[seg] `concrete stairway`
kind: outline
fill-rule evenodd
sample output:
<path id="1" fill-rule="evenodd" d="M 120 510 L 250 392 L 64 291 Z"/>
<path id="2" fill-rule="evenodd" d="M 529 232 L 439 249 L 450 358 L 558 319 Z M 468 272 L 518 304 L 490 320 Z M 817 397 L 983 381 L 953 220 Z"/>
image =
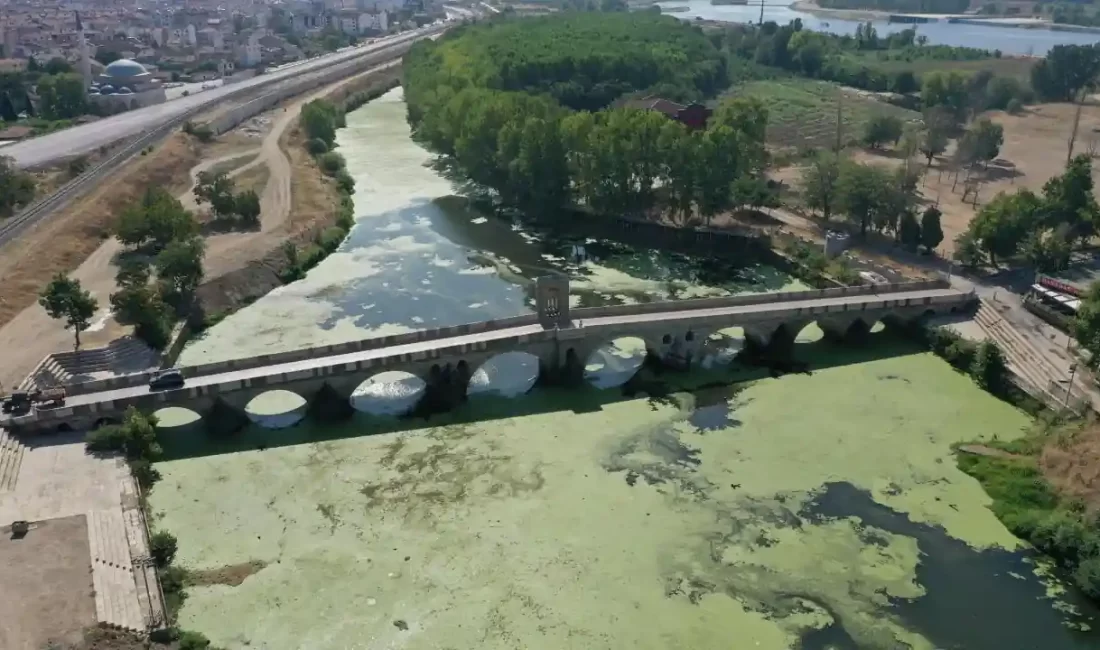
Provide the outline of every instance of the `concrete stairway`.
<path id="1" fill-rule="evenodd" d="M 15 438 L 4 429 L 0 427 L 0 493 L 14 490 L 18 478 L 25 447 Z"/>
<path id="2" fill-rule="evenodd" d="M 1056 399 L 1064 396 L 1064 380 L 1068 379 L 1067 373 L 1049 361 L 1044 354 L 1009 322 L 1003 319 L 994 306 L 983 300 L 974 319 L 982 328 L 1001 348 L 1012 371 L 1034 387 Z M 1073 396 L 1078 399 L 1089 399 L 1081 393 L 1080 387 L 1074 387 Z"/>
<path id="3" fill-rule="evenodd" d="M 133 572 L 125 521 L 120 507 L 106 510 L 91 511 L 87 514 L 97 621 L 115 628 L 141 633 L 146 630 L 145 619 L 140 607 Z"/>
<path id="4" fill-rule="evenodd" d="M 131 477 L 124 483 L 122 494 L 122 512 L 132 561 L 138 601 L 148 630 L 163 628 L 167 623 L 167 617 L 162 599 L 156 567 L 151 556 L 145 519 L 140 506 L 140 499 L 136 484 Z"/>
<path id="5" fill-rule="evenodd" d="M 130 337 L 115 340 L 103 347 L 76 351 L 55 353 L 44 358 L 35 369 L 20 385 L 22 390 L 61 385 L 77 381 L 85 381 L 94 375 L 101 373 L 113 373 L 117 374 L 141 372 L 157 366 L 160 360 L 159 353 L 141 341 Z"/>

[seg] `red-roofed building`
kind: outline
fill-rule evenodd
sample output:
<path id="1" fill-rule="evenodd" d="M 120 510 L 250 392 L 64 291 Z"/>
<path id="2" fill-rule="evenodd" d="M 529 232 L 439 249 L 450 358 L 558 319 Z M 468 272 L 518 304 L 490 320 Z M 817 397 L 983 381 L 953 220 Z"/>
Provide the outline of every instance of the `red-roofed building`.
<path id="1" fill-rule="evenodd" d="M 709 108 L 697 103 L 683 105 L 655 96 L 646 96 L 646 97 L 627 100 L 621 103 L 622 107 L 656 111 L 664 114 L 670 118 L 679 121 L 689 128 L 694 129 L 701 129 L 705 128 L 712 112 Z"/>

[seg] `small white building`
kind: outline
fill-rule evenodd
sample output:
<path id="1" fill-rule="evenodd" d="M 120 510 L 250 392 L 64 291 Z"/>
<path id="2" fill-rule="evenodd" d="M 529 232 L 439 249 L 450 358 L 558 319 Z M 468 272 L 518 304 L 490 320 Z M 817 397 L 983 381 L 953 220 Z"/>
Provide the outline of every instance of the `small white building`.
<path id="1" fill-rule="evenodd" d="M 361 13 L 358 17 L 358 33 L 379 32 L 384 32 L 388 30 L 388 18 L 386 12 L 382 11 L 373 13 Z"/>

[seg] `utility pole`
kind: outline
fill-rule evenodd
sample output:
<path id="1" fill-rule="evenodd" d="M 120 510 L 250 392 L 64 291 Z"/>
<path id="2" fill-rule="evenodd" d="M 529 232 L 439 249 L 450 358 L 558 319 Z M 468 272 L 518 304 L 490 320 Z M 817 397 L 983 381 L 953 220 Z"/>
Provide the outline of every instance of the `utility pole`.
<path id="1" fill-rule="evenodd" d="M 1066 394 L 1063 406 L 1063 412 L 1067 410 L 1073 385 L 1074 376 L 1077 369 L 1077 364 L 1073 362 L 1070 366 L 1070 373 L 1068 383 L 1066 387 Z"/>
<path id="2" fill-rule="evenodd" d="M 763 22 L 765 2 L 765 0 L 760 0 L 761 4 L 760 5 L 760 18 L 759 16 L 758 26 L 762 26 Z"/>
<path id="3" fill-rule="evenodd" d="M 838 94 L 837 105 L 836 128 L 835 141 L 835 145 L 837 160 L 839 164 L 841 152 L 842 136 L 842 104 L 844 96 L 842 91 Z"/>
<path id="4" fill-rule="evenodd" d="M 1072 159 L 1075 142 L 1077 135 L 1082 108 L 1084 102 L 1085 90 L 1081 90 L 1081 94 L 1077 99 L 1077 103 L 1072 131 L 1069 139 L 1066 163 L 1067 168 Z"/>

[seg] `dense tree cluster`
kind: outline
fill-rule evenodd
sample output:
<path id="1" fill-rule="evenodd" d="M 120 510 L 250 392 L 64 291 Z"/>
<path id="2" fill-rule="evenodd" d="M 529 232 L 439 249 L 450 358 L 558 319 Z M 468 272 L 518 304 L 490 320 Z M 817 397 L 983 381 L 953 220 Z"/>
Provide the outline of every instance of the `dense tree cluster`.
<path id="1" fill-rule="evenodd" d="M 201 172 L 198 176 L 198 182 L 193 190 L 197 204 L 209 203 L 216 222 L 247 228 L 259 227 L 260 203 L 258 194 L 254 191 L 235 192 L 234 182 L 224 173 L 212 174 L 208 172 Z"/>
<path id="2" fill-rule="evenodd" d="M 1091 46 L 1073 45 L 1056 45 L 1050 50 L 1045 58 L 1037 63 L 1032 70 L 1031 77 L 1032 86 L 1040 98 L 1049 101 L 1076 101 L 1082 91 L 1094 85 L 1100 70 L 1100 43 Z"/>
<path id="3" fill-rule="evenodd" d="M 452 96 L 467 88 L 547 94 L 558 104 L 577 110 L 599 110 L 623 95 L 638 91 L 651 92 L 676 101 L 698 100 L 713 95 L 727 84 L 725 58 L 700 30 L 674 18 L 643 12 L 639 13 L 574 13 L 534 19 L 500 21 L 462 27 L 438 41 L 418 43 L 406 57 L 405 89 L 414 127 L 426 118 L 416 107 L 446 105 Z"/>
<path id="4" fill-rule="evenodd" d="M 119 240 L 130 248 L 116 275 L 117 291 L 109 297 L 116 318 L 120 323 L 133 325 L 137 336 L 155 348 L 160 348 L 167 344 L 174 319 L 186 314 L 192 296 L 202 279 L 205 244 L 199 234 L 199 224 L 177 199 L 162 189 L 152 187 L 138 203 L 124 210 L 116 225 L 115 233 Z"/>
<path id="5" fill-rule="evenodd" d="M 641 213 L 659 205 L 676 218 L 710 217 L 738 205 L 765 205 L 773 200 L 759 176 L 766 159 L 764 147 L 767 113 L 760 103 L 742 99 L 725 102 L 715 110 L 705 129 L 694 130 L 660 112 L 607 106 L 619 96 L 637 91 L 655 91 L 681 97 L 703 97 L 722 86 L 725 68 L 712 44 L 695 29 L 676 20 L 648 14 L 564 15 L 515 23 L 507 21 L 460 30 L 434 44 L 418 44 L 406 60 L 405 85 L 410 120 L 417 136 L 473 184 L 494 192 L 501 201 L 539 215 L 578 202 L 599 213 Z"/>
<path id="6" fill-rule="evenodd" d="M 992 264 L 1022 254 L 1040 270 L 1059 270 L 1068 265 L 1072 241 L 1084 241 L 1095 235 L 1100 227 L 1100 210 L 1094 197 L 1090 157 L 1082 155 L 1073 158 L 1063 174 L 1050 179 L 1039 194 L 1023 188 L 1012 194 L 1001 193 L 984 206 L 956 242 L 957 256 L 965 263 L 975 265 L 987 260 Z"/>

